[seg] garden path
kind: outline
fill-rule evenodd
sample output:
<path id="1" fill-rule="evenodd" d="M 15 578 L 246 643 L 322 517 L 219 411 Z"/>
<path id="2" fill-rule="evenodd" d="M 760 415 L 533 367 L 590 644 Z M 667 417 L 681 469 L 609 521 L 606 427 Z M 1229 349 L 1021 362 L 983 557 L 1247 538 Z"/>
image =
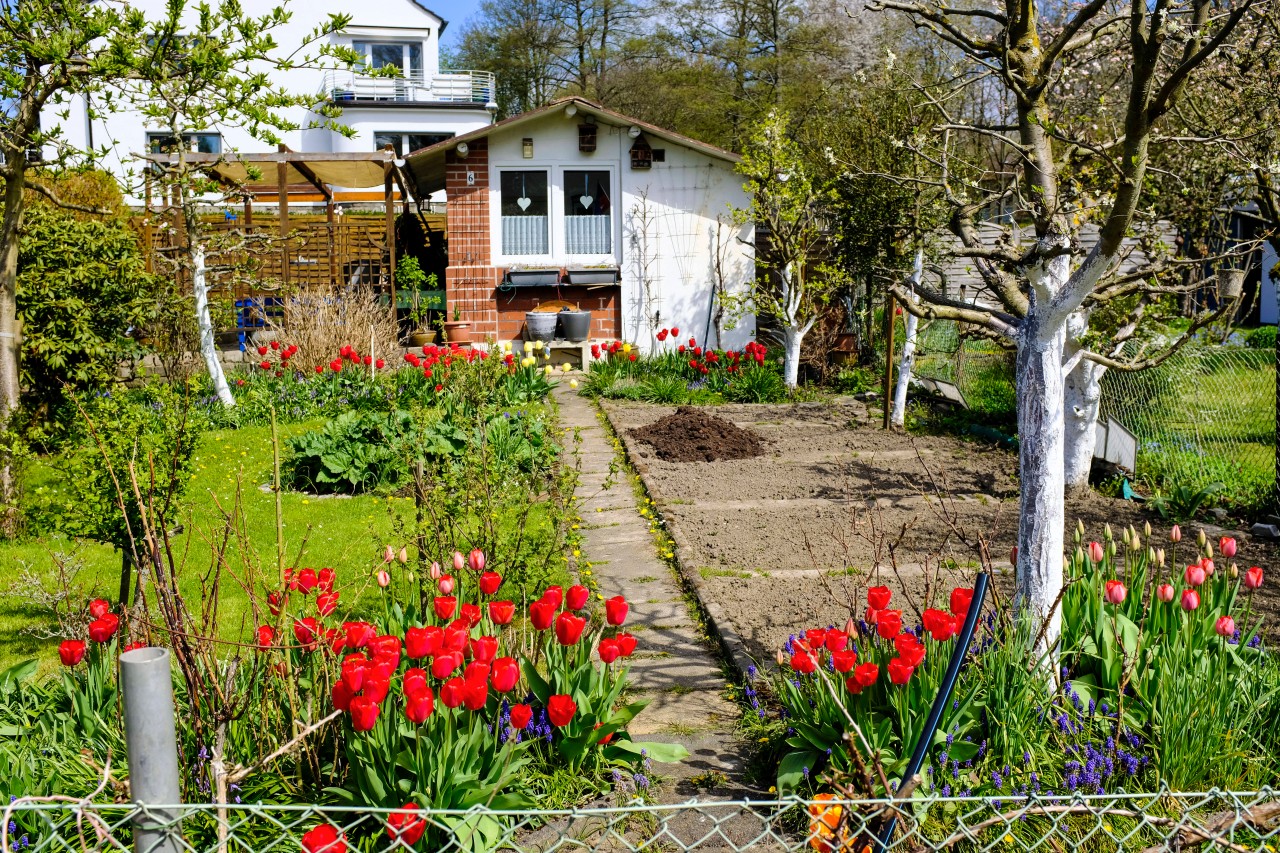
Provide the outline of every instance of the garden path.
<path id="1" fill-rule="evenodd" d="M 632 694 L 650 702 L 629 729 L 637 739 L 682 743 L 691 754 L 680 766 L 655 766 L 655 770 L 676 783 L 658 793 L 660 800 L 682 800 L 695 793 L 694 782 L 715 777 L 721 779 L 713 795 L 740 798 L 749 791 L 743 785 L 743 750 L 733 734 L 739 714 L 737 706 L 726 697 L 728 687 L 721 666 L 670 565 L 661 559 L 651 527 L 653 515 L 638 496 L 637 481 L 617 450 L 596 406 L 562 382 L 555 391 L 562 426 L 580 431 L 582 551 L 603 596 L 623 595 L 631 605 L 626 627 L 638 637 L 638 648 L 631 661 Z"/>

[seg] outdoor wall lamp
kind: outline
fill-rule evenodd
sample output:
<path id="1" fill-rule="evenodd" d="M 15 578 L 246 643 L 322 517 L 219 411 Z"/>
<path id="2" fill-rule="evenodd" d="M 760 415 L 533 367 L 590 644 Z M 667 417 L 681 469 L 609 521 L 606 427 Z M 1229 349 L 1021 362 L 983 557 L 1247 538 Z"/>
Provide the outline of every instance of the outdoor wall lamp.
<path id="1" fill-rule="evenodd" d="M 455 149 L 458 156 L 462 158 L 466 158 L 469 152 L 469 148 L 466 142 L 459 142 Z"/>

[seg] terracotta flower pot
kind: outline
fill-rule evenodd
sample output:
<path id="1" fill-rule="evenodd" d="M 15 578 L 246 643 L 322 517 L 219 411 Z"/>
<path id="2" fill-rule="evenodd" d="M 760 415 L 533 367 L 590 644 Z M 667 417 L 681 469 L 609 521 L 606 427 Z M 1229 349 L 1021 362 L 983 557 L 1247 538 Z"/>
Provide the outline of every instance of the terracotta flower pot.
<path id="1" fill-rule="evenodd" d="M 472 339 L 469 321 L 445 321 L 443 324 L 443 342 L 446 344 L 455 344 L 463 345 L 472 343 Z"/>

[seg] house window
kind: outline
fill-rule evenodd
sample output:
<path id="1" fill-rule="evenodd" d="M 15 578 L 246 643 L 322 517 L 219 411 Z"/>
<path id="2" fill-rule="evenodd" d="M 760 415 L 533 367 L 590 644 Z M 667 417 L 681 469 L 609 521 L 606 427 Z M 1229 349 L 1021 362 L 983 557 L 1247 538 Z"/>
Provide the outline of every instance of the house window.
<path id="1" fill-rule="evenodd" d="M 370 69 L 397 68 L 403 77 L 416 82 L 422 82 L 424 73 L 421 42 L 381 42 L 355 41 L 352 48 L 364 57 L 364 66 Z"/>
<path id="2" fill-rule="evenodd" d="M 200 132 L 182 134 L 183 147 L 185 151 L 209 154 L 218 154 L 222 153 L 221 135 L 217 133 Z M 171 134 L 160 132 L 148 132 L 147 137 L 148 150 L 152 153 L 173 153 L 177 148 L 175 139 Z"/>
<path id="3" fill-rule="evenodd" d="M 453 137 L 453 133 L 416 133 L 383 131 L 374 133 L 374 144 L 375 150 L 383 150 L 387 144 L 392 146 L 398 155 L 403 156 L 418 150 L 425 148 Z"/>
<path id="4" fill-rule="evenodd" d="M 569 255 L 598 255 L 610 253 L 612 232 L 611 211 L 610 176 L 607 171 L 566 170 L 564 174 L 565 250 Z"/>
<path id="5" fill-rule="evenodd" d="M 546 171 L 503 171 L 500 175 L 501 215 L 501 237 L 502 253 L 509 256 L 526 255 L 549 255 L 548 222 L 548 177 Z"/>

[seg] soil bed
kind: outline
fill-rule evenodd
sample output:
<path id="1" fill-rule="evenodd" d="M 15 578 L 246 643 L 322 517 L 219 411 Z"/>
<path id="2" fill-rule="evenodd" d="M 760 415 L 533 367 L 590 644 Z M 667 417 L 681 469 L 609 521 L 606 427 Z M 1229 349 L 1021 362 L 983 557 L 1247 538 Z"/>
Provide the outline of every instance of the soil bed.
<path id="1" fill-rule="evenodd" d="M 952 585 L 969 582 L 980 563 L 975 544 L 984 539 L 996 566 L 995 593 L 1008 596 L 1013 589 L 1009 553 L 1017 538 L 1017 455 L 987 444 L 945 436 L 917 436 L 883 431 L 871 422 L 862 404 L 726 405 L 700 411 L 708 420 L 723 419 L 761 439 L 760 455 L 716 461 L 672 462 L 643 439 L 646 428 L 673 414 L 673 407 L 605 401 L 604 407 L 676 539 L 685 571 L 696 578 L 700 594 L 713 600 L 756 660 L 769 660 L 789 633 L 799 628 L 842 623 L 865 608 L 863 589 L 884 582 L 924 610 L 926 592 L 934 592 L 933 605 L 943 602 Z M 1193 556 L 1195 533 L 1202 525 L 1214 540 L 1221 532 L 1202 524 L 1184 525 L 1184 540 L 1176 549 L 1162 537 L 1169 525 L 1136 503 L 1096 495 L 1067 502 L 1068 538 L 1077 518 L 1084 522 L 1088 538 L 1101 538 L 1104 522 L 1117 531 L 1130 524 L 1140 530 L 1148 520 L 1156 531 L 1153 544 L 1165 546 L 1172 571 L 1179 572 Z M 1271 635 L 1280 612 L 1280 564 L 1275 547 L 1236 532 L 1241 547 L 1235 561 L 1242 567 L 1262 565 L 1268 577 L 1256 603 L 1266 614 Z M 900 594 L 898 602 L 912 623 L 915 610 Z"/>
<path id="2" fill-rule="evenodd" d="M 633 436 L 651 447 L 659 459 L 669 462 L 707 462 L 745 459 L 761 456 L 765 450 L 759 436 L 703 409 L 691 406 L 680 406 L 675 412 L 644 427 L 630 430 Z"/>

